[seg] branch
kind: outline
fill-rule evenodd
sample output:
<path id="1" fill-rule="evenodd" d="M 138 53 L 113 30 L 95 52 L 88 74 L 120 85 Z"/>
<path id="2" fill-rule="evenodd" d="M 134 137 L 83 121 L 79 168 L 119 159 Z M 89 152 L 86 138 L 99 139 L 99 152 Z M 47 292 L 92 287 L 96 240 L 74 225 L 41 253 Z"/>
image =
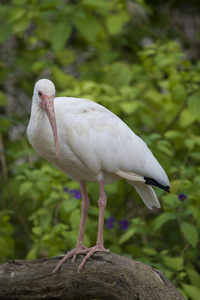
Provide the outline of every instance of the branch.
<path id="1" fill-rule="evenodd" d="M 149 300 L 185 300 L 175 288 L 165 277 L 163 273 L 155 269 L 140 262 L 111 253 L 107 254 L 99 252 L 94 254 L 86 263 L 79 275 L 77 269 L 83 258 L 83 255 L 79 255 L 74 265 L 70 259 L 62 266 L 57 274 L 52 275 L 53 270 L 57 264 L 61 257 L 45 258 L 34 260 L 15 260 L 0 265 L 0 299 L 30 299 L 63 299 L 68 300 L 79 299 L 98 299 Z"/>

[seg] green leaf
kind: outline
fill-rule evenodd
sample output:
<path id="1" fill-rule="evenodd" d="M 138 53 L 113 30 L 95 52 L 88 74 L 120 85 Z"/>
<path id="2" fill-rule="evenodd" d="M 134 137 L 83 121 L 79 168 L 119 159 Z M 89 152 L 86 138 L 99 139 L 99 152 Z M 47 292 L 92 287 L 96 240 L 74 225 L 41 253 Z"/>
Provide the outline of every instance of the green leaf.
<path id="1" fill-rule="evenodd" d="M 200 286 L 200 274 L 195 270 L 190 268 L 186 268 L 186 271 L 192 285 L 198 287 Z"/>
<path id="2" fill-rule="evenodd" d="M 194 216 L 192 217 L 196 220 L 197 224 L 200 219 L 200 212 L 199 207 L 196 206 L 196 203 L 194 207 L 194 205 L 188 206 L 188 208 L 186 212 L 188 214 Z M 199 187 L 199 182 L 198 185 Z"/>
<path id="3" fill-rule="evenodd" d="M 146 139 L 147 143 L 152 143 L 153 141 L 153 143 L 157 140 L 161 138 L 161 135 L 158 133 L 151 133 L 151 135 L 150 133 Z"/>
<path id="4" fill-rule="evenodd" d="M 168 155 L 168 156 L 172 156 L 173 155 L 172 148 L 171 144 L 167 141 L 165 140 L 159 140 L 157 143 L 157 149 L 162 152 Z"/>
<path id="5" fill-rule="evenodd" d="M 63 49 L 62 49 L 57 52 L 56 53 L 56 57 L 60 63 L 61 65 L 65 66 L 72 63 L 76 60 L 75 52 L 65 48 Z"/>
<path id="6" fill-rule="evenodd" d="M 183 263 L 184 261 L 182 257 L 175 257 L 177 258 L 171 257 L 165 257 L 163 260 L 165 265 L 169 267 L 171 269 L 176 271 L 180 271 L 183 267 Z"/>
<path id="7" fill-rule="evenodd" d="M 138 53 L 142 60 L 146 60 L 148 56 L 154 56 L 156 54 L 157 48 L 156 50 L 156 45 L 154 44 L 150 45 L 147 45 L 143 50 L 138 52 Z"/>
<path id="8" fill-rule="evenodd" d="M 106 22 L 108 30 L 111 35 L 119 34 L 121 31 L 123 27 L 123 26 L 129 19 L 128 13 L 126 11 L 122 11 L 117 14 L 110 14 L 107 18 L 107 22 Z"/>
<path id="9" fill-rule="evenodd" d="M 0 107 L 5 107 L 7 104 L 7 99 L 6 94 L 1 91 L 0 92 Z"/>
<path id="10" fill-rule="evenodd" d="M 195 286 L 190 285 L 182 283 L 183 290 L 184 290 L 189 297 L 193 300 L 199 300 L 200 293 L 200 289 Z"/>
<path id="11" fill-rule="evenodd" d="M 14 252 L 14 241 L 10 236 L 6 236 L 6 235 L 4 236 L 0 236 L 0 257 L 13 256 Z"/>
<path id="12" fill-rule="evenodd" d="M 27 0 L 13 0 L 12 3 L 14 5 L 19 6 L 24 5 L 29 1 Z"/>
<path id="13" fill-rule="evenodd" d="M 120 106 L 123 111 L 127 114 L 131 114 L 137 110 L 138 108 L 142 106 L 142 104 L 138 101 L 131 101 L 127 102 L 129 101 L 125 102 L 127 101 L 120 103 Z"/>
<path id="14" fill-rule="evenodd" d="M 51 42 L 53 50 L 56 52 L 62 49 L 65 45 L 69 38 L 71 34 L 71 26 L 69 23 L 69 22 L 64 21 L 60 21 L 60 22 L 56 24 L 53 28 L 53 30 Z"/>
<path id="15" fill-rule="evenodd" d="M 21 196 L 28 192 L 30 192 L 30 190 L 33 186 L 33 183 L 28 181 L 26 182 L 24 182 L 20 185 L 19 190 L 19 195 Z"/>
<path id="16" fill-rule="evenodd" d="M 200 92 L 199 92 L 197 93 L 196 93 L 188 97 L 188 106 L 189 110 L 192 115 L 199 116 L 200 118 Z"/>
<path id="17" fill-rule="evenodd" d="M 128 230 L 123 234 L 122 235 L 119 240 L 119 244 L 123 244 L 124 243 L 134 235 L 136 231 L 136 228 L 132 228 Z"/>
<path id="18" fill-rule="evenodd" d="M 95 42 L 100 31 L 100 28 L 98 22 L 96 18 L 90 14 L 84 15 L 86 14 L 82 15 L 75 16 L 75 18 L 73 21 L 74 24 L 77 29 L 80 33 L 87 41 L 91 42 Z"/>
<path id="19" fill-rule="evenodd" d="M 198 161 L 200 161 L 200 152 L 193 152 L 189 153 L 189 156 Z"/>
<path id="20" fill-rule="evenodd" d="M 188 299 L 187 295 L 184 290 L 178 287 L 177 288 L 177 289 L 181 294 L 184 298 L 185 300 L 189 300 Z"/>
<path id="21" fill-rule="evenodd" d="M 181 136 L 180 132 L 177 130 L 170 130 L 168 131 L 164 134 L 165 139 L 166 138 L 169 139 L 173 139 Z"/>
<path id="22" fill-rule="evenodd" d="M 111 85 L 117 87 L 115 88 L 120 88 L 125 85 L 128 85 L 131 81 L 133 77 L 132 71 L 129 65 L 124 63 L 119 62 L 115 62 L 110 66 L 105 78 L 107 83 Z"/>
<path id="23" fill-rule="evenodd" d="M 162 198 L 163 202 L 163 206 L 167 207 L 168 208 L 173 210 L 173 211 L 177 210 L 178 207 L 183 205 L 182 204 L 182 203 L 178 198 L 177 194 L 170 193 L 172 194 L 165 194 Z M 176 181 L 174 185 L 179 187 L 179 182 Z M 183 181 L 181 181 L 180 184 L 183 184 Z M 173 182 L 172 183 L 173 185 Z M 176 217 L 176 214 L 175 215 Z"/>
<path id="24" fill-rule="evenodd" d="M 74 79 L 73 77 L 65 73 L 55 65 L 53 65 L 51 69 L 52 73 L 54 77 L 54 80 L 56 84 L 58 87 L 59 88 L 63 89 L 70 85 L 72 82 L 73 84 Z"/>
<path id="25" fill-rule="evenodd" d="M 192 113 L 191 114 L 191 110 L 185 109 L 184 109 L 181 114 L 179 121 L 180 127 L 185 128 L 189 126 L 196 121 L 197 117 L 197 116 Z"/>
<path id="26" fill-rule="evenodd" d="M 80 209 L 76 209 L 71 212 L 69 220 L 70 220 L 71 228 L 75 230 L 78 230 L 79 229 L 80 217 Z"/>
<path id="27" fill-rule="evenodd" d="M 104 9 L 106 11 L 110 10 L 112 7 L 112 3 L 106 0 L 83 0 L 82 3 L 83 4 L 94 9 L 100 11 L 98 10 Z"/>
<path id="28" fill-rule="evenodd" d="M 20 7 L 14 7 L 11 11 L 9 16 L 8 18 L 8 22 L 12 23 L 22 18 L 26 14 L 26 10 L 24 8 Z"/>
<path id="29" fill-rule="evenodd" d="M 148 255 L 150 256 L 154 256 L 158 254 L 158 252 L 153 248 L 148 248 L 146 247 L 142 249 L 142 253 L 143 252 Z"/>
<path id="30" fill-rule="evenodd" d="M 46 66 L 46 61 L 36 61 L 32 64 L 31 69 L 32 71 L 36 73 L 40 73 Z"/>
<path id="31" fill-rule="evenodd" d="M 58 1 L 48 0 L 50 1 L 42 1 L 38 3 L 37 2 L 38 9 L 44 11 L 42 10 L 46 11 L 45 10 L 55 9 L 56 10 L 57 5 L 58 7 Z"/>
<path id="32" fill-rule="evenodd" d="M 194 147 L 196 143 L 195 138 L 187 138 L 189 139 L 185 139 L 184 143 L 188 149 L 192 150 Z"/>
<path id="33" fill-rule="evenodd" d="M 172 100 L 173 98 L 175 102 L 183 102 L 185 99 L 187 94 L 186 90 L 184 86 L 180 84 L 177 84 L 173 87 L 172 92 Z"/>
<path id="34" fill-rule="evenodd" d="M 32 248 L 28 253 L 26 257 L 28 260 L 32 260 L 37 259 L 37 249 L 36 248 Z"/>
<path id="35" fill-rule="evenodd" d="M 166 212 L 167 213 L 162 213 L 161 215 L 157 217 L 154 223 L 154 229 L 157 230 L 162 227 L 165 223 L 171 220 L 175 220 L 176 219 L 176 215 L 175 214 Z"/>
<path id="36" fill-rule="evenodd" d="M 65 244 L 66 244 L 68 248 L 74 247 L 74 245 L 75 245 L 77 241 L 78 231 L 74 230 L 70 230 L 72 231 L 66 231 L 62 233 L 63 238 L 64 236 Z M 84 239 L 86 236 L 85 234 L 85 236 Z"/>
<path id="37" fill-rule="evenodd" d="M 40 236 L 42 232 L 42 228 L 40 226 L 36 226 L 32 228 L 32 231 L 35 235 Z"/>
<path id="38" fill-rule="evenodd" d="M 56 224 L 53 228 L 52 231 L 52 232 L 54 235 L 58 235 L 62 234 L 62 233 L 67 231 L 68 229 L 68 225 L 61 223 Z"/>
<path id="39" fill-rule="evenodd" d="M 194 138 L 197 145 L 198 144 L 200 147 L 200 136 L 197 136 L 197 134 Z"/>
<path id="40" fill-rule="evenodd" d="M 181 225 L 181 231 L 183 234 L 185 238 L 191 246 L 196 247 L 198 240 L 198 232 L 195 226 L 187 222 L 182 222 Z"/>
<path id="41" fill-rule="evenodd" d="M 13 28 L 12 29 L 14 34 L 16 34 L 23 33 L 28 27 L 30 23 L 30 20 L 27 18 L 23 18 L 19 20 L 13 24 Z"/>
<path id="42" fill-rule="evenodd" d="M 12 28 L 10 24 L 6 23 L 5 24 L 1 24 L 1 30 L 0 39 L 0 43 L 1 43 L 7 40 L 7 38 L 11 35 L 12 31 Z"/>
<path id="43" fill-rule="evenodd" d="M 75 199 L 66 199 L 68 200 L 64 200 L 61 205 L 60 208 L 61 213 L 62 211 L 66 213 L 68 213 L 75 209 L 78 205 L 78 201 Z"/>
<path id="44" fill-rule="evenodd" d="M 155 58 L 155 62 L 157 66 L 161 69 L 165 68 L 169 66 L 172 66 L 175 62 L 175 60 L 174 55 L 167 55 L 164 53 L 160 53 L 156 55 Z"/>

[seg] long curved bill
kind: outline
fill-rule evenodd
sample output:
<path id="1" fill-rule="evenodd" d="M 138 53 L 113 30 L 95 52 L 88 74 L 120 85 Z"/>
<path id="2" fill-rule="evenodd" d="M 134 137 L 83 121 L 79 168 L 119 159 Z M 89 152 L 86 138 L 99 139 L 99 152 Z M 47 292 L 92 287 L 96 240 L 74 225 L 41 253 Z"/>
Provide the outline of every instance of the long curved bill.
<path id="1" fill-rule="evenodd" d="M 54 137 L 55 146 L 56 158 L 58 161 L 59 157 L 59 150 L 58 139 L 57 128 L 55 115 L 54 106 L 54 96 L 49 97 L 45 95 L 42 99 L 41 104 L 47 115 L 52 128 L 53 133 Z"/>

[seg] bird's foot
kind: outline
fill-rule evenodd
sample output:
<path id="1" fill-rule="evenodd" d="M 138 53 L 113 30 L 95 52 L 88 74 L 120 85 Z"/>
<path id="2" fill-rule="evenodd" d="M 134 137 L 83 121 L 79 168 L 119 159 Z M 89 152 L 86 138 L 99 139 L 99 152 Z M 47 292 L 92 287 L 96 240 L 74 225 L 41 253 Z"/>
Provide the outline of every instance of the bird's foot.
<path id="1" fill-rule="evenodd" d="M 72 255 L 73 257 L 72 262 L 74 263 L 76 259 L 76 257 L 80 254 L 89 252 L 91 248 L 88 248 L 83 245 L 78 245 L 80 246 L 76 246 L 76 248 L 67 253 L 63 258 L 58 264 L 55 269 L 54 268 L 53 274 L 56 274 L 64 262 L 68 260 Z"/>
<path id="2" fill-rule="evenodd" d="M 97 252 L 101 252 L 110 253 L 110 250 L 109 249 L 105 249 L 103 245 L 101 244 L 96 244 L 95 246 L 88 249 L 90 251 L 87 254 L 84 258 L 82 262 L 79 266 L 78 269 L 78 273 L 80 273 L 80 271 L 83 267 L 87 260 L 91 257 L 93 253 Z"/>
<path id="3" fill-rule="evenodd" d="M 76 257 L 80 254 L 82 254 L 87 253 L 87 254 L 84 258 L 82 262 L 79 266 L 78 269 L 78 273 L 80 273 L 80 271 L 83 267 L 87 260 L 91 257 L 93 253 L 97 252 L 101 252 L 110 253 L 110 251 L 109 249 L 105 249 L 103 245 L 101 244 L 96 244 L 94 247 L 88 248 L 82 245 L 77 247 L 66 254 L 63 259 L 59 262 L 55 269 L 54 268 L 53 274 L 56 274 L 64 262 L 68 260 L 72 255 L 73 257 L 72 262 L 74 263 L 76 259 Z"/>

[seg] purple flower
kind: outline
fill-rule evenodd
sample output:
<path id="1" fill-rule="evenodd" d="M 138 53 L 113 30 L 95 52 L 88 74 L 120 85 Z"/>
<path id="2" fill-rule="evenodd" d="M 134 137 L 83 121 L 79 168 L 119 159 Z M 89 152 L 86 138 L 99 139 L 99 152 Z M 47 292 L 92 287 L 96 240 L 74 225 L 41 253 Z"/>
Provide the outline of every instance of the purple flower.
<path id="1" fill-rule="evenodd" d="M 73 197 L 77 199 L 81 199 L 81 192 L 78 190 L 73 189 L 68 192 L 73 196 Z"/>
<path id="2" fill-rule="evenodd" d="M 129 225 L 129 222 L 126 220 L 120 220 L 118 223 L 120 230 L 124 230 L 128 229 Z"/>
<path id="3" fill-rule="evenodd" d="M 114 228 L 115 218 L 111 216 L 111 217 L 108 218 L 106 222 L 106 225 L 108 229 L 110 229 Z"/>
<path id="4" fill-rule="evenodd" d="M 179 199 L 179 200 L 183 202 L 187 199 L 187 195 L 186 195 L 182 193 L 181 194 L 180 193 L 178 197 Z"/>
<path id="5" fill-rule="evenodd" d="M 64 192 L 66 192 L 70 194 L 75 198 L 77 199 L 81 199 L 81 192 L 78 190 L 74 189 L 70 190 L 66 187 L 62 190 L 64 190 Z"/>

